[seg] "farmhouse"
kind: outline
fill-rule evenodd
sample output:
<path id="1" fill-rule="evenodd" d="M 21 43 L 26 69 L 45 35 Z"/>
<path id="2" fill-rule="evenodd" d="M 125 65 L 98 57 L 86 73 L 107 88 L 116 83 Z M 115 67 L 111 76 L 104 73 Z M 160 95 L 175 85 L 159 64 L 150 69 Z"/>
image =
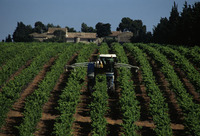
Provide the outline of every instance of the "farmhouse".
<path id="1" fill-rule="evenodd" d="M 118 36 L 117 41 L 120 43 L 127 43 L 131 42 L 131 38 L 133 37 L 133 33 L 131 32 L 122 32 L 124 33 L 120 33 Z"/>
<path id="2" fill-rule="evenodd" d="M 97 39 L 96 33 L 90 33 L 76 32 L 68 32 L 66 38 L 66 42 L 72 42 L 76 43 L 83 42 L 84 43 L 95 42 Z"/>
<path id="3" fill-rule="evenodd" d="M 131 32 L 126 32 L 116 31 L 112 31 L 110 35 L 106 36 L 106 39 L 110 39 L 115 40 L 120 43 L 127 43 L 132 41 L 130 40 L 132 36 L 133 38 L 133 33 Z"/>
<path id="4" fill-rule="evenodd" d="M 117 40 L 118 35 L 122 32 L 120 31 L 112 31 L 110 35 L 106 36 L 107 39 Z"/>
<path id="5" fill-rule="evenodd" d="M 37 33 L 36 32 L 29 35 L 31 36 L 36 40 L 41 42 L 45 40 L 46 38 L 47 40 L 47 33 L 41 33 L 43 34 Z"/>
<path id="6" fill-rule="evenodd" d="M 47 34 L 48 36 L 48 38 L 50 38 L 54 37 L 54 33 L 56 30 L 60 30 L 65 32 L 65 36 L 67 36 L 67 32 L 68 32 L 67 28 L 48 28 Z"/>
<path id="7" fill-rule="evenodd" d="M 33 36 L 34 39 L 42 42 L 43 41 L 47 39 L 49 39 L 55 37 L 54 33 L 56 30 L 60 30 L 65 32 L 66 42 L 71 42 L 76 43 L 81 42 L 86 43 L 95 42 L 97 39 L 96 33 L 90 33 L 74 32 L 68 32 L 67 28 L 48 28 L 48 31 L 45 33 L 40 34 L 38 33 L 33 33 L 29 35 Z"/>
<path id="8" fill-rule="evenodd" d="M 65 34 L 66 42 L 79 43 L 79 42 L 86 43 L 99 43 L 99 38 L 97 38 L 97 34 L 95 33 L 76 32 L 68 32 L 67 28 L 48 28 L 48 31 L 44 33 L 40 34 L 38 33 L 34 33 L 30 34 L 34 39 L 39 41 L 41 42 L 47 39 L 49 39 L 55 37 L 54 33 L 56 30 L 60 30 L 65 32 Z M 134 33 L 130 32 L 112 31 L 112 33 L 104 38 L 109 39 L 115 40 L 120 43 L 124 43 L 131 42 L 130 40 Z M 102 41 L 101 39 L 100 41 Z"/>

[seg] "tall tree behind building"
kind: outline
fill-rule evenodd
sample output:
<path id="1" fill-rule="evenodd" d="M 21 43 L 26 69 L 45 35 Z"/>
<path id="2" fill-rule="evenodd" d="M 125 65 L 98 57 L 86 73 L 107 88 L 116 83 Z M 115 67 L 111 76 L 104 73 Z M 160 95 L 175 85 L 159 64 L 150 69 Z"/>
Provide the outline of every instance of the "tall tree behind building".
<path id="1" fill-rule="evenodd" d="M 147 34 L 146 30 L 146 26 L 144 25 L 143 24 L 142 20 L 133 20 L 128 17 L 126 17 L 122 18 L 122 19 L 118 27 L 117 26 L 117 31 L 127 32 L 131 32 L 133 33 L 133 37 L 131 39 L 132 42 L 150 42 L 152 38 L 150 37 L 152 37 L 151 32 L 148 32 Z"/>
<path id="2" fill-rule="evenodd" d="M 13 34 L 13 40 L 16 42 L 29 42 L 33 41 L 33 37 L 32 37 L 28 34 L 31 34 L 33 31 L 32 27 L 30 26 L 32 25 L 27 25 L 27 26 L 22 23 L 24 22 L 19 22 L 18 21 L 17 26 Z"/>
<path id="3" fill-rule="evenodd" d="M 36 23 L 35 21 L 35 25 L 34 32 L 38 33 L 42 33 L 47 32 L 47 28 L 41 21 L 37 21 Z"/>
<path id="4" fill-rule="evenodd" d="M 76 32 L 76 31 L 72 26 L 71 28 L 67 26 L 64 28 L 67 28 L 68 32 Z"/>
<path id="5" fill-rule="evenodd" d="M 87 32 L 92 33 L 97 31 L 92 27 L 87 26 L 87 24 L 83 23 L 82 22 L 81 29 L 82 32 Z"/>
<path id="6" fill-rule="evenodd" d="M 111 25 L 108 23 L 104 24 L 100 22 L 98 23 L 97 23 L 95 27 L 96 27 L 96 29 L 98 37 L 104 37 L 109 35 L 110 33 L 111 35 Z"/>

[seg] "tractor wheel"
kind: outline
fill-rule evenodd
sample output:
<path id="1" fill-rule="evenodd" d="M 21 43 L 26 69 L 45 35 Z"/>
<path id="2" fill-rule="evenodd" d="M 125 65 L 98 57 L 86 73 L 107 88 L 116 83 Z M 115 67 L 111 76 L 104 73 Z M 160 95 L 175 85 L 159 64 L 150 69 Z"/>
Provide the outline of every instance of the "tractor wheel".
<path id="1" fill-rule="evenodd" d="M 93 88 L 90 84 L 88 87 L 89 92 L 92 92 L 93 90 Z"/>
<path id="2" fill-rule="evenodd" d="M 113 86 L 110 88 L 112 93 L 113 92 L 115 91 L 115 84 L 113 82 Z"/>
<path id="3" fill-rule="evenodd" d="M 93 93 L 91 92 L 93 92 L 94 82 L 94 78 L 89 78 L 88 83 L 88 88 L 89 92 Z"/>
<path id="4" fill-rule="evenodd" d="M 115 93 L 115 84 L 112 85 L 114 86 L 109 87 L 108 92 L 110 95 L 114 95 Z"/>

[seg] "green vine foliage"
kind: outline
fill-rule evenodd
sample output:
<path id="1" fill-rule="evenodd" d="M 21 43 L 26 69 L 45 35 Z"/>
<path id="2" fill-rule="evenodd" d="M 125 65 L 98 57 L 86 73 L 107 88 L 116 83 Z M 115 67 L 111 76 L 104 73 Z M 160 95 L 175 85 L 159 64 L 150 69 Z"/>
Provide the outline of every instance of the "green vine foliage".
<path id="1" fill-rule="evenodd" d="M 94 91 L 95 90 L 92 94 L 92 101 L 90 105 L 90 110 L 91 108 L 90 114 L 91 118 L 92 134 L 95 135 L 102 136 L 106 136 L 107 134 L 107 122 L 104 116 L 105 116 L 106 113 L 108 108 L 108 99 L 107 88 L 106 75 L 97 75 L 95 79 L 96 83 L 94 87 Z"/>
<path id="2" fill-rule="evenodd" d="M 2 92 L 0 94 L 0 126 L 2 126 L 4 124 L 7 112 L 8 112 L 12 105 L 20 96 L 20 94 L 23 89 L 27 84 L 33 80 L 33 79 L 39 72 L 42 68 L 43 65 L 48 62 L 51 57 L 55 57 L 63 48 L 63 46 L 53 45 L 48 45 L 50 46 L 46 46 L 46 47 L 38 56 L 34 58 L 30 66 L 27 68 L 21 71 L 21 73 L 17 76 L 14 77 L 14 80 L 9 80 L 9 82 L 2 88 Z"/>
<path id="3" fill-rule="evenodd" d="M 51 68 L 51 71 L 47 72 L 47 73 L 45 77 L 38 86 L 38 90 L 37 88 L 31 95 L 27 97 L 25 105 L 25 109 L 23 114 L 24 116 L 23 121 L 18 128 L 20 135 L 23 136 L 31 135 L 35 132 L 36 128 L 35 128 L 41 117 L 42 109 L 43 105 L 47 102 L 50 96 L 50 93 L 53 89 L 60 75 L 63 71 L 63 67 L 75 52 L 77 50 L 74 50 L 73 46 L 63 46 L 63 51 L 61 54 L 60 53 L 58 58 L 55 62 L 55 66 L 54 64 Z"/>
<path id="4" fill-rule="evenodd" d="M 153 117 L 153 120 L 156 126 L 155 130 L 156 134 L 160 136 L 161 135 L 163 136 L 168 135 L 172 135 L 172 130 L 170 126 L 170 119 L 168 113 L 168 105 L 165 101 L 165 99 L 158 86 L 156 83 L 155 77 L 154 77 L 152 69 L 148 60 L 147 59 L 147 55 L 144 53 L 138 47 L 128 44 L 130 45 L 126 45 L 127 48 L 132 54 L 140 65 L 140 66 L 142 73 L 142 77 L 144 81 L 146 88 L 147 95 L 151 98 L 150 103 L 150 112 Z"/>
<path id="5" fill-rule="evenodd" d="M 200 136 L 200 120 L 199 122 L 200 116 L 200 108 L 199 104 L 194 103 L 191 96 L 184 87 L 183 83 L 181 82 L 179 78 L 175 72 L 173 67 L 169 62 L 165 55 L 161 54 L 158 50 L 155 49 L 155 47 L 148 46 L 145 44 L 140 44 L 136 45 L 138 46 L 142 49 L 154 59 L 160 68 L 163 73 L 170 84 L 170 88 L 176 95 L 177 100 L 183 112 L 184 116 L 184 124 L 188 133 L 192 135 L 199 136 Z"/>
<path id="6" fill-rule="evenodd" d="M 74 119 L 74 117 L 73 116 L 76 111 L 76 107 L 78 104 L 80 95 L 80 91 L 84 83 L 83 81 L 84 81 L 87 74 L 87 72 L 85 68 L 75 68 L 71 73 L 67 83 L 66 82 L 66 87 L 62 90 L 62 94 L 60 96 L 59 103 L 58 101 L 59 107 L 58 105 L 57 109 L 60 113 L 60 115 L 56 120 L 54 127 L 53 135 L 62 136 L 71 136 L 72 134 L 72 127 L 71 129 Z M 81 45 L 83 46 L 78 55 L 76 62 L 86 62 L 94 51 L 96 47 L 97 46 L 85 45 Z"/>
<path id="7" fill-rule="evenodd" d="M 120 99 L 121 110 L 123 115 L 122 131 L 121 135 L 129 135 L 133 136 L 137 135 L 138 126 L 134 125 L 136 124 L 134 123 L 140 119 L 140 109 L 139 102 L 137 101 L 134 89 L 133 82 L 131 79 L 132 75 L 130 70 L 125 68 L 120 68 L 118 71 L 119 77 L 118 75 L 118 79 L 117 79 L 120 85 L 121 92 L 120 93 L 121 96 Z M 124 63 L 128 64 L 128 59 L 124 51 L 123 46 L 117 43 L 113 43 L 115 44 L 112 44 L 112 49 L 116 54 L 118 58 L 119 63 Z"/>

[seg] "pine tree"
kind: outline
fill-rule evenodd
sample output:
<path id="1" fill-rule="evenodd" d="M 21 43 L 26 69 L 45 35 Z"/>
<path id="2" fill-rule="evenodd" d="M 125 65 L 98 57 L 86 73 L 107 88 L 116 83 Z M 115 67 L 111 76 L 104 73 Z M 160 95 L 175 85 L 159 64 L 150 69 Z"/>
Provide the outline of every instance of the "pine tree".
<path id="1" fill-rule="evenodd" d="M 24 22 L 19 22 L 18 21 L 17 26 L 13 34 L 13 40 L 16 42 L 29 42 L 33 41 L 33 38 L 28 34 L 31 34 L 33 31 L 32 27 L 29 25 L 27 25 L 27 26 L 22 23 Z"/>
<path id="2" fill-rule="evenodd" d="M 169 31 L 169 36 L 168 43 L 172 44 L 176 44 L 178 43 L 180 38 L 178 37 L 179 35 L 179 22 L 180 18 L 178 10 L 178 4 L 177 6 L 175 2 L 174 1 L 174 6 L 172 8 L 169 19 L 169 29 L 168 27 Z"/>
<path id="3" fill-rule="evenodd" d="M 12 42 L 12 39 L 10 33 L 7 38 L 6 36 L 6 42 Z"/>

